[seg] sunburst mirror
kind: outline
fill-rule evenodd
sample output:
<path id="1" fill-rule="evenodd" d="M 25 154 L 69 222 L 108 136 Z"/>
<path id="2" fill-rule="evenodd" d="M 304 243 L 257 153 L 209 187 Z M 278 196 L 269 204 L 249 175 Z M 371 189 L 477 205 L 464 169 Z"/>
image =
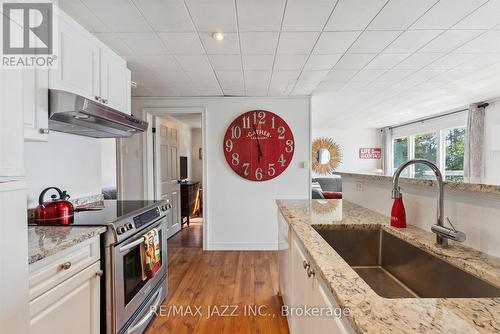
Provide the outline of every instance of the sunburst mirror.
<path id="1" fill-rule="evenodd" d="M 334 172 L 341 162 L 342 156 L 341 150 L 339 145 L 330 138 L 319 138 L 315 140 L 312 145 L 312 168 L 315 173 L 322 175 L 326 175 Z"/>

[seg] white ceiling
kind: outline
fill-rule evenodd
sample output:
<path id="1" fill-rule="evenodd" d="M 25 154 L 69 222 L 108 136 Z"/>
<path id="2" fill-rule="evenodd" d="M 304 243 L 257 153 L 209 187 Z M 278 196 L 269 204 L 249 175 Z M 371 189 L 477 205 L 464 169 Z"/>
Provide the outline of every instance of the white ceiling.
<path id="1" fill-rule="evenodd" d="M 365 126 L 381 126 L 452 109 L 479 100 L 500 96 L 500 0 L 234 0 L 59 0 L 61 8 L 127 60 L 137 87 L 133 89 L 133 96 L 216 96 L 227 95 L 260 96 L 314 95 L 332 103 L 329 109 L 314 115 L 323 125 L 327 119 Z M 216 31 L 225 32 L 225 38 L 221 43 L 210 36 Z"/>

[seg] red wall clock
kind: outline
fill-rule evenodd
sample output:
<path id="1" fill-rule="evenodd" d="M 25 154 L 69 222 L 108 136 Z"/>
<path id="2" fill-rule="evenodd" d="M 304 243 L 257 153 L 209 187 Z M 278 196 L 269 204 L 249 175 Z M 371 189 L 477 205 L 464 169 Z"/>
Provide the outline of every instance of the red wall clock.
<path id="1" fill-rule="evenodd" d="M 228 127 L 224 139 L 223 148 L 226 160 L 229 165 L 237 174 L 246 179 L 254 181 L 264 181 L 272 179 L 281 174 L 289 165 L 293 157 L 295 146 L 293 134 L 288 125 L 281 117 L 269 111 L 261 110 L 252 110 L 244 113 L 237 117 Z"/>

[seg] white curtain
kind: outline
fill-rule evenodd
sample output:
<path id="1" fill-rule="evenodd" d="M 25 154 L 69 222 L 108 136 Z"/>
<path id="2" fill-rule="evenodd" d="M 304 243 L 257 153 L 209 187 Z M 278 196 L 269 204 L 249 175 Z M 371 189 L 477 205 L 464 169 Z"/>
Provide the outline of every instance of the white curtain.
<path id="1" fill-rule="evenodd" d="M 385 175 L 392 175 L 392 165 L 391 161 L 392 153 L 392 131 L 389 127 L 385 127 L 385 128 L 380 129 L 381 133 L 382 156 L 382 171 L 383 169 Z"/>
<path id="2" fill-rule="evenodd" d="M 484 165 L 483 158 L 483 149 L 484 127 L 485 110 L 484 107 L 479 107 L 478 104 L 471 104 L 469 107 L 466 133 L 464 167 L 464 181 L 472 183 L 481 183 Z"/>

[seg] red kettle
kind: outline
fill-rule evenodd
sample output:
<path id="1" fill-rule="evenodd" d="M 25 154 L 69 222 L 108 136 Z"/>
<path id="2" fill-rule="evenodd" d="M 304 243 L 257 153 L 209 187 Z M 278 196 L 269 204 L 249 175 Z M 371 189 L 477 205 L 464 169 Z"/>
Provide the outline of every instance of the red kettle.
<path id="1" fill-rule="evenodd" d="M 70 196 L 66 191 L 62 191 L 56 187 L 48 187 L 42 191 L 39 197 L 39 204 L 36 209 L 35 214 L 35 220 L 38 225 L 69 225 L 73 223 L 74 215 L 74 208 L 71 202 L 67 200 Z M 51 201 L 44 202 L 44 195 L 50 190 L 54 190 L 58 193 L 59 197 L 58 199 L 56 195 L 51 196 Z"/>

